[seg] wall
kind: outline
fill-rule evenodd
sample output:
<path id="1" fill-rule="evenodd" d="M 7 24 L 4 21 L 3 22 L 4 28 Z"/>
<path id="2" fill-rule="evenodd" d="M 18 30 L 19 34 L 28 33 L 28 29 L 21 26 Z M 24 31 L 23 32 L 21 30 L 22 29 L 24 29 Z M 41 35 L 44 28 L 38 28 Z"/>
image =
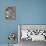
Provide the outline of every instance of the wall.
<path id="1" fill-rule="evenodd" d="M 11 32 L 17 32 L 17 24 L 46 24 L 46 0 L 0 0 L 0 7 L 1 5 L 0 10 L 0 44 L 3 43 L 8 43 L 8 41 L 7 37 L 10 31 Z M 4 14 L 5 16 L 4 12 L 5 8 L 6 7 L 10 5 L 16 5 L 16 20 L 10 22 L 6 22 L 5 18 L 4 20 Z"/>
<path id="2" fill-rule="evenodd" d="M 46 0 L 17 0 L 16 3 L 17 11 L 17 15 L 19 18 L 19 23 L 22 24 L 46 24 Z"/>
<path id="3" fill-rule="evenodd" d="M 16 0 L 0 0 L 0 44 L 7 44 L 10 41 L 8 40 L 8 36 L 10 32 L 16 32 L 16 35 L 17 35 L 17 29 L 16 30 L 17 26 L 16 26 L 17 25 L 17 19 L 13 21 L 10 21 L 8 22 L 5 20 L 5 8 L 8 7 L 9 5 L 15 5 L 16 4 Z M 17 41 L 17 38 L 15 42 L 17 43 L 18 41 Z M 17 17 L 16 18 L 17 18 Z"/>

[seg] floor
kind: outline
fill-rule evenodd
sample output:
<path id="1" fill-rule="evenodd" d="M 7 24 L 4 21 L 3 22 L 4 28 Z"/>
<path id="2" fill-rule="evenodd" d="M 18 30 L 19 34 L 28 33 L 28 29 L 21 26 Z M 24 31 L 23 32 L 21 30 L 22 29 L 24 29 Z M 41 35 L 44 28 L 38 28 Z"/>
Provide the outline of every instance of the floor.
<path id="1" fill-rule="evenodd" d="M 44 41 L 36 41 L 32 42 L 31 40 L 25 41 L 26 40 L 21 40 L 19 44 L 20 45 L 16 44 L 12 45 L 15 46 L 46 46 L 46 42 Z M 0 46 L 9 46 L 6 44 L 0 44 Z M 10 46 L 12 46 L 11 44 Z"/>
<path id="2" fill-rule="evenodd" d="M 32 42 L 31 40 L 26 41 L 22 40 L 21 39 L 20 46 L 46 46 L 46 42 L 44 41 L 36 41 Z"/>
<path id="3" fill-rule="evenodd" d="M 9 45 L 7 44 L 0 44 L 0 46 L 7 46 Z M 18 46 L 18 44 L 11 45 L 11 43 L 9 46 Z"/>

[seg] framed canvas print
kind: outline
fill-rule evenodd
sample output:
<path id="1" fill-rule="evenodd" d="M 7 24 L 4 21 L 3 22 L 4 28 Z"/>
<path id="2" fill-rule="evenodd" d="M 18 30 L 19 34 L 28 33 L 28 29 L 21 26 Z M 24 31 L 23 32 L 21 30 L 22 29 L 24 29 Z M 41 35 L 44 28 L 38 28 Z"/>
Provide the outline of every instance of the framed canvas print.
<path id="1" fill-rule="evenodd" d="M 26 46 L 28 43 L 28 46 L 30 46 L 32 42 L 46 42 L 46 25 L 42 25 L 36 24 L 32 25 L 34 24 L 21 24 L 19 25 L 18 26 L 18 35 L 19 39 L 18 39 L 21 46 L 25 46 L 24 45 Z M 27 43 L 27 44 L 26 45 L 26 43 Z"/>

